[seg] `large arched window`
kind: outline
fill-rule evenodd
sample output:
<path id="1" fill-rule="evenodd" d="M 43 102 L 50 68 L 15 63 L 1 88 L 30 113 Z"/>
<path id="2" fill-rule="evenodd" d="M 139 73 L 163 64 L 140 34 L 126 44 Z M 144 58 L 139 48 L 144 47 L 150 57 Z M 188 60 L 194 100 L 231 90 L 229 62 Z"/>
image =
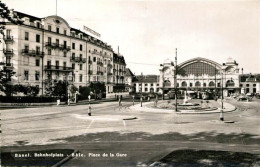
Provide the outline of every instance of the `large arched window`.
<path id="1" fill-rule="evenodd" d="M 202 86 L 201 85 L 201 84 L 198 80 L 196 83 L 195 81 L 195 86 L 198 87 Z"/>
<path id="2" fill-rule="evenodd" d="M 215 82 L 211 81 L 209 83 L 209 87 L 214 87 L 215 86 Z"/>
<path id="3" fill-rule="evenodd" d="M 182 87 L 187 87 L 187 84 L 184 80 L 181 84 Z"/>
<path id="4" fill-rule="evenodd" d="M 165 80 L 164 82 L 164 86 L 171 86 L 171 82 L 169 80 Z"/>
<path id="5" fill-rule="evenodd" d="M 226 87 L 234 87 L 235 85 L 234 81 L 232 80 L 228 80 L 226 83 Z"/>

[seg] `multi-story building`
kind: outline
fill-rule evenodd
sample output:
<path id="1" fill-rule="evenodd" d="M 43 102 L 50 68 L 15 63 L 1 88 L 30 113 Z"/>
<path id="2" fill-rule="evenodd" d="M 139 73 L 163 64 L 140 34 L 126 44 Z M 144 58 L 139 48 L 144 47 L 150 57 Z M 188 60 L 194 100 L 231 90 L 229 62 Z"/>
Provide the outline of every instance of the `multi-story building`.
<path id="1" fill-rule="evenodd" d="M 11 79 L 11 84 L 17 84 L 37 86 L 41 89 L 40 94 L 44 94 L 44 90 L 47 82 L 49 81 L 54 82 L 59 80 L 68 81 L 68 84 L 74 85 L 78 87 L 88 85 L 92 82 L 101 82 L 105 83 L 109 93 L 112 92 L 114 87 L 123 86 L 124 82 L 125 68 L 126 64 L 123 56 L 115 53 L 111 47 L 102 41 L 84 32 L 71 27 L 66 20 L 58 16 L 50 16 L 43 18 L 39 18 L 16 11 L 12 11 L 12 15 L 22 21 L 22 24 L 14 24 L 3 19 L 6 23 L 5 35 L 1 37 L 2 42 L 0 48 L 0 60 L 6 70 L 14 71 L 15 75 Z"/>
<path id="2" fill-rule="evenodd" d="M 131 92 L 135 91 L 134 90 L 133 82 L 135 78 L 135 76 L 129 68 L 126 68 L 125 80 L 126 90 L 126 91 Z"/>
<path id="3" fill-rule="evenodd" d="M 228 96 L 234 93 L 241 93 L 241 89 L 247 84 L 240 84 L 240 73 L 237 62 L 231 58 L 227 59 L 226 63 L 220 64 L 211 60 L 204 58 L 197 58 L 191 59 L 177 65 L 177 79 L 175 83 L 174 73 L 176 69 L 173 62 L 169 59 L 165 61 L 162 65 L 160 69 L 160 93 L 164 92 L 164 94 L 170 91 L 170 90 L 174 90 L 175 86 L 180 90 L 205 91 L 209 91 L 219 93 L 221 92 L 223 87 L 224 96 Z"/>
<path id="4" fill-rule="evenodd" d="M 134 85 L 134 91 L 138 93 L 138 92 L 147 93 L 158 93 L 160 89 L 159 88 L 159 79 L 160 79 L 158 75 L 136 75 L 136 76 L 133 83 Z"/>
<path id="5" fill-rule="evenodd" d="M 256 93 L 260 93 L 260 75 L 258 74 L 241 74 L 239 79 L 240 81 L 241 93 L 247 94 L 245 93 L 251 93 L 255 94 Z"/>

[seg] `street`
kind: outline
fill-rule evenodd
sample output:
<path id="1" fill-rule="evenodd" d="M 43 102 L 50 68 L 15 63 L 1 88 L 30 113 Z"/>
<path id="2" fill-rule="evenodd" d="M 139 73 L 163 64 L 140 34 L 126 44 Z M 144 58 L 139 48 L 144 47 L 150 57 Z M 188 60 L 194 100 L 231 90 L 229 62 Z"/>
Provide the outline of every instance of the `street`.
<path id="1" fill-rule="evenodd" d="M 92 116 L 88 116 L 88 104 L 72 106 L 59 106 L 32 108 L 1 110 L 2 127 L 2 154 L 11 152 L 12 154 L 24 152 L 31 152 L 51 150 L 73 150 L 76 154 L 65 161 L 62 165 L 67 166 L 102 166 L 106 163 L 106 166 L 146 166 L 158 161 L 175 150 L 184 150 L 188 149 L 199 150 L 213 150 L 239 152 L 245 152 L 260 155 L 260 129 L 259 125 L 260 117 L 260 102 L 256 99 L 251 102 L 237 102 L 234 100 L 230 99 L 226 101 L 238 108 L 234 111 L 223 114 L 225 121 L 230 121 L 235 123 L 226 123 L 219 121 L 219 113 L 205 114 L 177 114 L 173 112 L 162 113 L 138 111 L 130 110 L 129 106 L 133 103 L 129 101 L 122 101 L 123 106 L 119 108 L 117 102 L 104 102 L 97 104 L 92 104 Z M 8 165 L 10 161 L 2 159 L 2 165 Z M 18 158 L 13 158 L 17 163 L 22 164 L 22 160 Z M 56 160 L 52 165 L 57 164 Z"/>

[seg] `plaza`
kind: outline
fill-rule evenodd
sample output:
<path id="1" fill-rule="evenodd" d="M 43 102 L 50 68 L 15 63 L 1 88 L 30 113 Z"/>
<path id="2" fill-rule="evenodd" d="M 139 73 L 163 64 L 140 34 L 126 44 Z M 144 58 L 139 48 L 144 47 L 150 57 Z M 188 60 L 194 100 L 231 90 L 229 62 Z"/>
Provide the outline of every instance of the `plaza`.
<path id="1" fill-rule="evenodd" d="M 236 152 L 245 152 L 256 155 L 260 155 L 259 138 L 260 130 L 258 125 L 259 119 L 259 100 L 255 99 L 251 102 L 238 102 L 230 97 L 225 103 L 236 107 L 234 111 L 224 113 L 225 122 L 219 120 L 219 112 L 203 114 L 183 114 L 177 113 L 172 110 L 153 111 L 147 108 L 151 102 L 144 102 L 142 109 L 136 100 L 134 107 L 131 99 L 124 99 L 120 108 L 117 101 L 113 102 L 102 102 L 93 104 L 92 116 L 87 115 L 88 104 L 81 103 L 75 106 L 57 106 L 37 108 L 15 109 L 1 110 L 2 122 L 2 152 L 7 154 L 10 150 L 12 153 L 41 151 L 60 150 L 70 149 L 82 154 L 82 157 L 72 157 L 62 165 L 68 166 L 88 164 L 94 166 L 101 166 L 108 162 L 112 166 L 133 166 L 144 165 L 148 166 L 175 150 L 191 149 L 198 150 L 218 150 Z M 108 153 L 116 154 L 128 154 L 119 158 L 89 157 L 89 153 L 98 154 Z M 19 162 L 19 158 L 14 158 L 15 162 Z M 2 161 L 3 166 L 6 161 Z M 37 162 L 41 162 L 39 158 Z"/>

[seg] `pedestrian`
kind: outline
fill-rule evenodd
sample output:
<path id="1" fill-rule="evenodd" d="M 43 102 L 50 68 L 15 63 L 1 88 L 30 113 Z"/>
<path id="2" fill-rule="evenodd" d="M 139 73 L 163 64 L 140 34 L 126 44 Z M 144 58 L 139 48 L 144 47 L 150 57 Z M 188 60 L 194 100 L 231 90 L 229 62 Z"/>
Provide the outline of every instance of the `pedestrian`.
<path id="1" fill-rule="evenodd" d="M 148 95 L 148 101 L 150 101 L 150 97 Z"/>

